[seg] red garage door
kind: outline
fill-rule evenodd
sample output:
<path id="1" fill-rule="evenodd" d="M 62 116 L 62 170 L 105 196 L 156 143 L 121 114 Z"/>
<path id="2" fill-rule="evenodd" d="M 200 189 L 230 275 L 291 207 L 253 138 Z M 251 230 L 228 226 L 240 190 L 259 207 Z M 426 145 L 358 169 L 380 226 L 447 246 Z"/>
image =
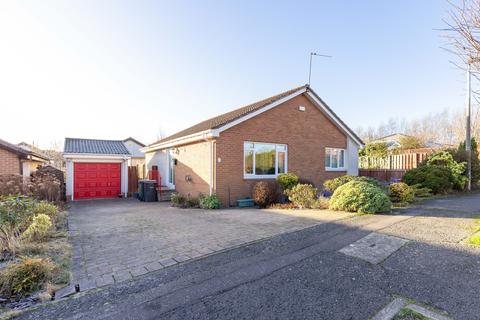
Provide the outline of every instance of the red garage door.
<path id="1" fill-rule="evenodd" d="M 121 185 L 121 163 L 74 163 L 74 200 L 81 199 L 104 198 L 113 198 L 118 196 L 121 191 L 120 185 Z"/>

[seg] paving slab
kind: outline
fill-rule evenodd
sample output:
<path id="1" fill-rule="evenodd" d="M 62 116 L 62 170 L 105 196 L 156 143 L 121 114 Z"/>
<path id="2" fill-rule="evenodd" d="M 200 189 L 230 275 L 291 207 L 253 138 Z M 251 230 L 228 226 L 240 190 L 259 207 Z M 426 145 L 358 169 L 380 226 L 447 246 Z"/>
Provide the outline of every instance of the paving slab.
<path id="1" fill-rule="evenodd" d="M 383 261 L 393 253 L 399 249 L 408 242 L 408 240 L 374 232 L 361 239 L 339 250 L 342 253 L 365 260 L 373 264 L 377 264 Z"/>
<path id="2" fill-rule="evenodd" d="M 290 232 L 350 216 L 353 214 L 316 210 L 261 210 L 252 208 L 244 209 L 209 210 L 172 208 L 168 203 L 146 203 L 131 199 L 81 201 L 72 203 L 69 215 L 70 238 L 74 254 L 71 271 L 74 279 L 93 278 L 93 282 L 102 286 L 110 283 L 111 279 L 117 282 L 131 279 L 131 274 L 135 277 L 220 251 L 283 233 Z"/>

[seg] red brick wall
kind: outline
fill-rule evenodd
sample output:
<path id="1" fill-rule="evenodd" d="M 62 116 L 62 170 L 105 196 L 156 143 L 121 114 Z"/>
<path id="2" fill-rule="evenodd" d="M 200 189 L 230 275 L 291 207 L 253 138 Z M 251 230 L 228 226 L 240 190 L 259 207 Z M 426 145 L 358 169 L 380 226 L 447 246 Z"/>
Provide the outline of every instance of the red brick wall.
<path id="1" fill-rule="evenodd" d="M 0 148 L 0 175 L 5 174 L 21 174 L 21 166 L 18 155 L 9 151 Z"/>
<path id="2" fill-rule="evenodd" d="M 216 192 L 224 205 L 236 205 L 236 200 L 250 196 L 253 184 L 258 180 L 244 180 L 243 175 L 243 145 L 244 141 L 278 143 L 288 145 L 288 171 L 295 173 L 302 178 L 310 181 L 320 188 L 325 180 L 347 173 L 345 172 L 325 172 L 324 165 L 325 147 L 347 148 L 347 137 L 315 106 L 305 97 L 301 95 L 221 133 L 216 142 L 216 159 L 221 158 L 221 162 L 216 162 Z M 297 109 L 301 105 L 307 109 L 303 113 Z"/>

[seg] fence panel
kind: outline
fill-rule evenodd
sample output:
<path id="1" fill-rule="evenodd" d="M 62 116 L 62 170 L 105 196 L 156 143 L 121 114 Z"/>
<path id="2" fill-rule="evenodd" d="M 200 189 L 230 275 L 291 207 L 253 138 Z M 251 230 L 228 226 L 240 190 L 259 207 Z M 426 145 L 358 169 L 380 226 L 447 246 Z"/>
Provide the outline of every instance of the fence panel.
<path id="1" fill-rule="evenodd" d="M 129 166 L 128 169 L 128 193 L 138 192 L 138 171 L 136 166 Z"/>
<path id="2" fill-rule="evenodd" d="M 374 178 L 378 180 L 391 182 L 389 181 L 400 181 L 404 175 L 407 170 L 397 169 L 360 169 L 359 171 L 359 175 Z"/>

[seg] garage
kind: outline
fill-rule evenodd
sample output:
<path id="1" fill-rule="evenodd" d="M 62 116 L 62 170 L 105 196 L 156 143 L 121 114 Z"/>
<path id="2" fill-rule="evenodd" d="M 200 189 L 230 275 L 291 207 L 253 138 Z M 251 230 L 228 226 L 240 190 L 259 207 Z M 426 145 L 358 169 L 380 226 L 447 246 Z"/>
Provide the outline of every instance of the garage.
<path id="1" fill-rule="evenodd" d="M 122 140 L 102 140 L 86 139 L 66 138 L 64 149 L 64 157 L 66 161 L 66 193 L 69 200 L 101 199 L 110 198 L 126 197 L 128 190 L 128 162 L 131 157 L 130 153 L 124 144 Z"/>
<path id="2" fill-rule="evenodd" d="M 107 198 L 114 198 L 121 195 L 121 163 L 74 163 L 74 199 Z"/>

